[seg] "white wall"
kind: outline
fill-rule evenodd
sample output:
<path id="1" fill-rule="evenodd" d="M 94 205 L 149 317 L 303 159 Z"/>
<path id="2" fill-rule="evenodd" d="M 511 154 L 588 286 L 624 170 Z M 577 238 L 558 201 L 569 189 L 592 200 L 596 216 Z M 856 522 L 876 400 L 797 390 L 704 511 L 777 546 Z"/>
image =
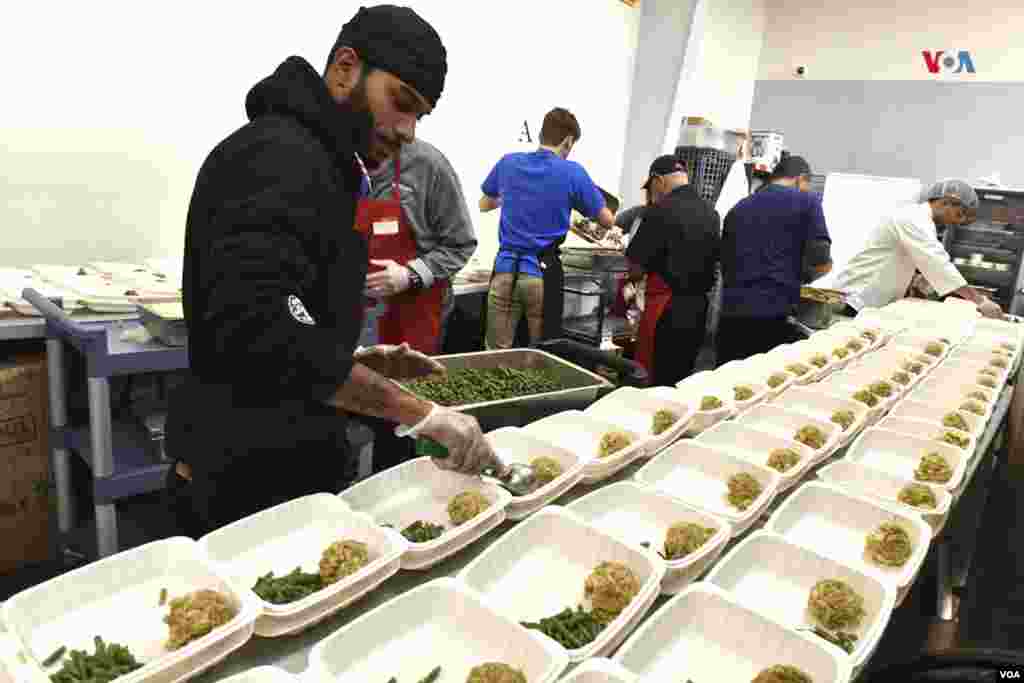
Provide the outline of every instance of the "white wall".
<path id="1" fill-rule="evenodd" d="M 285 10 L 262 3 L 186 1 L 156 9 L 152 4 L 118 0 L 101 3 L 21 4 L 5 13 L 6 32 L 0 50 L 4 65 L 4 105 L 0 109 L 0 221 L 4 235 L 0 265 L 82 261 L 92 258 L 131 260 L 180 252 L 188 201 L 196 173 L 209 150 L 244 121 L 244 98 L 249 88 L 291 54 L 299 54 L 320 70 L 340 28 L 363 2 L 296 1 Z M 471 205 L 475 204 L 484 175 L 502 154 L 521 147 L 516 142 L 524 118 L 536 139 L 543 114 L 553 106 L 566 106 L 579 117 L 584 135 L 574 154 L 598 183 L 612 190 L 620 177 L 640 12 L 614 0 L 500 1 L 404 0 L 437 28 L 449 52 L 449 76 L 437 112 L 423 121 L 418 132 L 445 152 L 459 173 Z M 480 219 L 481 254 L 494 251 L 496 212 Z"/>
<path id="2" fill-rule="evenodd" d="M 642 0 L 639 33 L 642 39 L 637 48 L 634 76 L 626 125 L 626 151 L 619 187 L 623 207 L 629 207 L 641 202 L 643 198 L 640 187 L 653 159 L 661 153 L 666 129 L 669 125 L 673 104 L 689 43 L 695 6 L 699 0 Z"/>
<path id="3" fill-rule="evenodd" d="M 966 3 L 959 0 L 912 0 L 896 2 L 889 0 L 866 0 L 856 3 L 827 0 L 816 6 L 784 0 L 768 0 L 768 23 L 759 76 L 762 80 L 791 79 L 796 65 L 808 66 L 806 78 L 820 80 L 963 80 L 1020 81 L 1024 61 L 1024 47 L 1019 38 L 1019 28 L 1024 20 L 1024 5 L 1008 0 Z M 969 50 L 977 72 L 974 76 L 929 73 L 921 54 L 923 50 Z"/>
<path id="4" fill-rule="evenodd" d="M 698 0 L 694 13 L 693 26 L 681 77 L 663 147 L 663 153 L 670 153 L 677 147 L 683 117 L 702 116 L 718 127 L 729 129 L 749 129 L 751 111 L 766 23 L 765 0 Z"/>

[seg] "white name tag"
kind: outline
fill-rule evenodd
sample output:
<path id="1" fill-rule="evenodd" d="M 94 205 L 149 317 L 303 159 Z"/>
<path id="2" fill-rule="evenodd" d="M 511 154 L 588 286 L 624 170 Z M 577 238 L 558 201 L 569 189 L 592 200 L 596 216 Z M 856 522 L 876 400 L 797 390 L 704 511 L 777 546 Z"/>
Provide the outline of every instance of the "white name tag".
<path id="1" fill-rule="evenodd" d="M 375 222 L 373 226 L 373 233 L 376 235 L 391 235 L 399 233 L 399 225 L 398 221 L 391 220 L 393 221 L 387 221 Z"/>

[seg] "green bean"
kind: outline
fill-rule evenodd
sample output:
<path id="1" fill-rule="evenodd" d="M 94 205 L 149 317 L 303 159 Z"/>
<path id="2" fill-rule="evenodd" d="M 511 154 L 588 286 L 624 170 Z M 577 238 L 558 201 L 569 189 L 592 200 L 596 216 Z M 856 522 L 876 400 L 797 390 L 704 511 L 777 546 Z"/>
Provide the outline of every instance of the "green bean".
<path id="1" fill-rule="evenodd" d="M 45 669 L 57 663 L 63 657 L 66 652 L 66 647 L 62 645 L 51 654 L 47 658 L 43 660 L 42 665 Z"/>
<path id="2" fill-rule="evenodd" d="M 441 667 L 439 666 L 433 669 L 428 675 L 419 681 L 419 683 L 433 683 L 439 678 L 441 671 Z"/>
<path id="3" fill-rule="evenodd" d="M 109 683 L 119 677 L 143 667 L 125 647 L 114 643 L 106 643 L 97 635 L 94 639 L 95 653 L 91 655 L 84 651 L 72 650 L 63 665 L 60 671 L 50 676 L 51 683 Z"/>
<path id="4" fill-rule="evenodd" d="M 323 588 L 323 581 L 319 574 L 302 572 L 299 566 L 287 575 L 275 577 L 272 571 L 258 579 L 252 590 L 262 599 L 273 604 L 285 604 L 297 601 L 315 593 Z"/>
<path id="5" fill-rule="evenodd" d="M 491 368 L 487 369 L 469 369 L 451 370 L 444 376 L 418 379 L 407 382 L 405 387 L 416 395 L 444 406 L 462 405 L 506 399 L 559 390 L 565 388 L 550 370 L 539 369 Z"/>

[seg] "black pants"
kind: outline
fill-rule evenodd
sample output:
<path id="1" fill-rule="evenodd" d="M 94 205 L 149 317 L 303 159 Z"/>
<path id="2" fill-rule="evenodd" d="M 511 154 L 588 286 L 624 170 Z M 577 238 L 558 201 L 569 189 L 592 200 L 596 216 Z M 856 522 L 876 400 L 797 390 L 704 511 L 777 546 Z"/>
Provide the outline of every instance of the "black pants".
<path id="1" fill-rule="evenodd" d="M 708 309 L 706 297 L 675 297 L 659 318 L 655 331 L 654 361 L 654 375 L 651 379 L 654 386 L 672 386 L 693 373 L 697 357 L 704 342 Z"/>
<path id="2" fill-rule="evenodd" d="M 717 339 L 717 362 L 719 366 L 730 361 L 741 360 L 760 353 L 767 353 L 781 344 L 794 343 L 797 339 L 796 330 L 787 322 L 785 317 L 772 318 L 733 317 L 724 315 L 720 318 Z"/>
<path id="3" fill-rule="evenodd" d="M 356 419 L 370 427 L 373 433 L 372 458 L 372 470 L 374 474 L 403 463 L 415 457 L 415 441 L 410 438 L 395 436 L 396 423 L 377 418 L 361 416 Z"/>

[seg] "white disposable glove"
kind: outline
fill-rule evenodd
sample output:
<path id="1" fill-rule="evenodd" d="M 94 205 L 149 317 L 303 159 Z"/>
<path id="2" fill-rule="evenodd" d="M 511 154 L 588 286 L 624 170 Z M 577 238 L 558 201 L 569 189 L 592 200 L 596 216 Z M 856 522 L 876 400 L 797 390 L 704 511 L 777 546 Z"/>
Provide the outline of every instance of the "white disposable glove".
<path id="1" fill-rule="evenodd" d="M 1005 316 L 998 304 L 985 297 L 982 302 L 977 305 L 978 309 L 984 317 L 991 318 L 1001 319 Z"/>
<path id="2" fill-rule="evenodd" d="M 443 458 L 431 458 L 435 465 L 441 469 L 454 471 L 469 475 L 478 475 L 487 470 L 491 470 L 499 477 L 507 475 L 507 467 L 501 462 L 484 436 L 476 419 L 469 415 L 439 406 L 435 404 L 426 418 L 412 427 L 400 427 L 395 430 L 396 435 L 415 438 L 421 436 L 431 439 L 447 449 L 448 455 Z"/>
<path id="3" fill-rule="evenodd" d="M 353 359 L 380 374 L 391 379 L 410 379 L 435 374 L 443 374 L 447 371 L 444 366 L 423 353 L 413 349 L 405 342 L 399 345 L 376 345 L 357 349 L 353 354 Z"/>
<path id="4" fill-rule="evenodd" d="M 391 260 L 370 260 L 370 264 L 384 268 L 382 270 L 367 274 L 364 291 L 364 295 L 371 298 L 384 298 L 398 294 L 408 289 L 411 283 L 409 269 L 405 266 Z"/>

